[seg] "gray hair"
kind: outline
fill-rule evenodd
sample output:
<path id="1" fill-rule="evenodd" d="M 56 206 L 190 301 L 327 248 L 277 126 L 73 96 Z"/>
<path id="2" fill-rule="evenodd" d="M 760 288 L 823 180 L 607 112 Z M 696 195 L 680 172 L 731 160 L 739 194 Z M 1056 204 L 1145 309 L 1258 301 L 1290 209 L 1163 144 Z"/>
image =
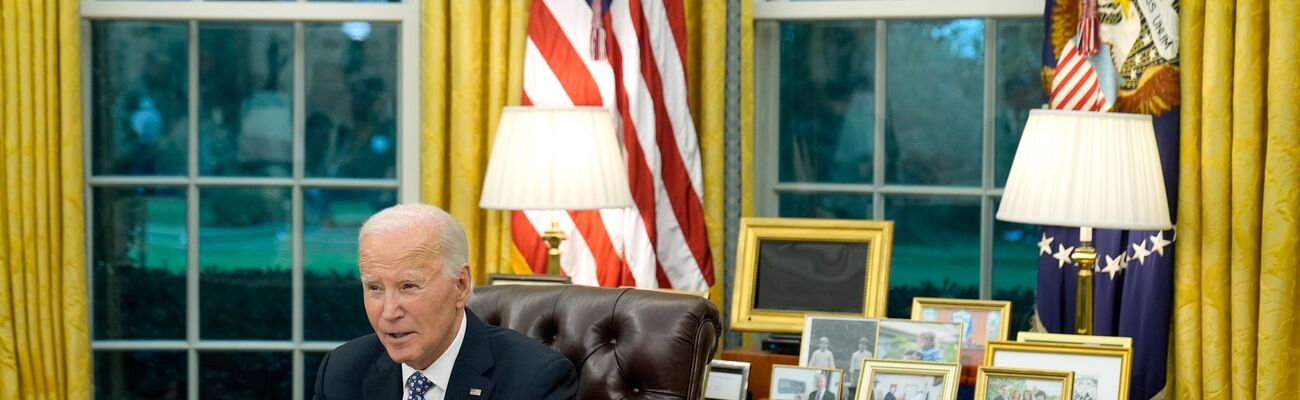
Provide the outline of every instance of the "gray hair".
<path id="1" fill-rule="evenodd" d="M 454 217 L 442 209 L 432 205 L 416 203 L 407 203 L 389 207 L 371 216 L 361 227 L 358 236 L 358 241 L 368 235 L 400 231 L 416 227 L 427 226 L 436 229 L 434 251 L 441 260 L 443 272 L 446 278 L 453 280 L 459 279 L 462 267 L 468 265 L 468 241 L 464 229 Z"/>

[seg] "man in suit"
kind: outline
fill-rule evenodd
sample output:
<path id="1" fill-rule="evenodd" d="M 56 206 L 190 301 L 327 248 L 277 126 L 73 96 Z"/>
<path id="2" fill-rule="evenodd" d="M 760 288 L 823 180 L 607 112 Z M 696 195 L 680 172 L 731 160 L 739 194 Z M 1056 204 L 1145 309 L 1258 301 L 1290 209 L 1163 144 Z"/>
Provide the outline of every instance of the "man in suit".
<path id="1" fill-rule="evenodd" d="M 442 210 L 429 205 L 405 204 L 387 208 L 364 222 L 359 235 L 359 263 L 365 311 L 375 333 L 350 341 L 327 354 L 321 362 L 315 388 L 315 400 L 365 399 L 372 400 L 511 399 L 575 399 L 578 376 L 571 362 L 559 353 L 519 333 L 484 324 L 465 306 L 472 292 L 466 236 L 458 221 Z"/>
<path id="2" fill-rule="evenodd" d="M 824 374 L 819 373 L 816 377 L 816 389 L 808 394 L 808 400 L 839 400 L 835 392 L 831 391 L 826 388 L 827 384 L 826 378 Z"/>

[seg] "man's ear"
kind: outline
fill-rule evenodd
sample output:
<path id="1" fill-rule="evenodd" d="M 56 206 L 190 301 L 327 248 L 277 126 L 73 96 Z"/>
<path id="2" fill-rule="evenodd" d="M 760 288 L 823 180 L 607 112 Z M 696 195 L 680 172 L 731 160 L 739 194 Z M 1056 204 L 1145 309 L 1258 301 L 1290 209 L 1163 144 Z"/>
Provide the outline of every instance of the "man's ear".
<path id="1" fill-rule="evenodd" d="M 473 283 L 471 271 L 468 264 L 461 267 L 459 276 L 456 282 L 457 296 L 457 306 L 463 308 L 467 302 L 471 292 Z"/>

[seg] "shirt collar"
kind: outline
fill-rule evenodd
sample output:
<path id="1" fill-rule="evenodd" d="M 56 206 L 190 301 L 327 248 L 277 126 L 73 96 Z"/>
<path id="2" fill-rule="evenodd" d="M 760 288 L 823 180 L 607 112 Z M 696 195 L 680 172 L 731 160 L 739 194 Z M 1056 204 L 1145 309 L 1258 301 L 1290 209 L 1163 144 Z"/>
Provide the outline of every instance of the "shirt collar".
<path id="1" fill-rule="evenodd" d="M 463 311 L 458 331 L 453 341 L 440 357 L 433 362 L 430 366 L 423 370 L 418 370 L 404 363 L 401 365 L 402 369 L 402 380 L 404 389 L 409 389 L 407 387 L 410 378 L 415 372 L 419 372 L 427 378 L 435 385 L 439 388 L 445 391 L 457 357 L 462 346 L 463 341 L 466 329 L 466 317 Z"/>

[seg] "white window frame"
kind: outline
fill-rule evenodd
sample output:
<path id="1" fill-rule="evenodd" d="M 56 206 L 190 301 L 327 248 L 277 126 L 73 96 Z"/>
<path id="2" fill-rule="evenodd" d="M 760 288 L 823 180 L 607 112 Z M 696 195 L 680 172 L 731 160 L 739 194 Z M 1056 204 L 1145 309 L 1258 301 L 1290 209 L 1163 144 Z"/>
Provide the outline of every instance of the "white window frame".
<path id="1" fill-rule="evenodd" d="M 90 57 L 82 57 L 82 97 L 84 117 L 84 173 L 88 200 L 85 209 L 86 227 L 93 227 L 93 188 L 147 185 L 163 185 L 187 189 L 187 236 L 196 241 L 199 236 L 199 186 L 271 186 L 292 188 L 292 324 L 290 340 L 204 340 L 199 337 L 199 271 L 197 242 L 188 246 L 186 282 L 186 331 L 185 340 L 93 340 L 93 313 L 91 350 L 138 351 L 187 351 L 187 399 L 198 400 L 200 391 L 198 351 L 292 351 L 292 394 L 295 399 L 304 398 L 304 352 L 328 351 L 343 343 L 339 341 L 304 341 L 303 336 L 303 186 L 320 187 L 396 189 L 399 202 L 415 202 L 420 200 L 420 26 L 421 0 L 404 0 L 400 3 L 293 2 L 133 1 L 83 0 L 80 4 L 82 54 L 92 54 L 91 22 L 105 20 L 190 21 L 188 76 L 189 82 L 188 172 L 186 176 L 170 177 L 92 175 L 93 81 Z M 293 125 L 293 177 L 207 177 L 198 175 L 198 114 L 197 23 L 208 21 L 271 22 L 293 22 L 294 26 Z M 357 179 L 305 178 L 303 132 L 305 95 L 303 55 L 303 23 L 345 21 L 394 22 L 399 24 L 399 59 L 397 83 L 399 107 L 396 179 Z M 93 229 L 88 229 L 86 244 L 88 282 L 93 282 Z M 92 292 L 88 297 L 92 311 L 94 297 Z"/>
<path id="2" fill-rule="evenodd" d="M 777 216 L 779 212 L 779 192 L 872 195 L 870 219 L 883 219 L 886 195 L 915 195 L 980 200 L 980 299 L 992 298 L 994 207 L 1003 190 L 995 186 L 995 115 L 997 56 L 997 19 L 1043 17 L 1045 0 L 834 0 L 812 1 L 753 0 L 755 24 L 755 78 L 756 82 L 755 111 L 755 207 L 758 215 Z M 977 187 L 885 184 L 885 128 L 887 89 L 886 80 L 886 33 L 889 20 L 906 19 L 950 19 L 955 18 L 983 18 L 985 29 L 981 184 Z M 874 67 L 875 106 L 872 184 L 798 183 L 779 183 L 779 122 L 780 64 L 779 23 L 786 21 L 830 21 L 835 20 L 877 20 Z"/>

